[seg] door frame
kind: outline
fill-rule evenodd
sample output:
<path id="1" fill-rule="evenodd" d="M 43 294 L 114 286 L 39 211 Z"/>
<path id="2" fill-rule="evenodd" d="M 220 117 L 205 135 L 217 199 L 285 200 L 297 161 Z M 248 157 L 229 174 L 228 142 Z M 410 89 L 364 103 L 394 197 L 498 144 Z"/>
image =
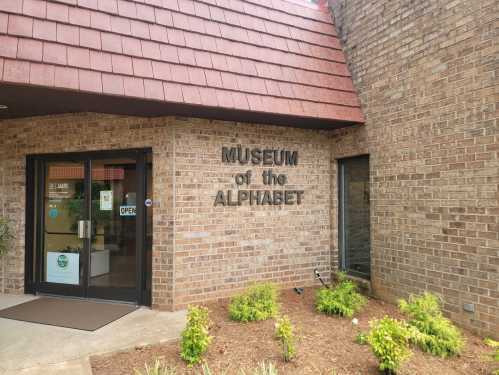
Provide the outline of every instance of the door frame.
<path id="1" fill-rule="evenodd" d="M 148 251 L 146 243 L 146 224 L 147 216 L 144 202 L 148 191 L 147 180 L 147 156 L 152 154 L 152 148 L 141 148 L 139 149 L 107 150 L 99 151 L 40 154 L 26 156 L 26 177 L 25 266 L 25 293 L 35 294 L 40 293 L 53 294 L 86 298 L 95 298 L 131 302 L 142 305 L 151 305 L 151 282 L 152 275 L 151 262 L 147 262 Z M 46 162 L 71 160 L 83 162 L 85 169 L 85 190 L 90 186 L 91 160 L 100 159 L 120 158 L 122 157 L 130 157 L 136 160 L 137 176 L 136 238 L 136 288 L 132 293 L 118 288 L 106 287 L 92 288 L 89 283 L 89 271 L 90 252 L 88 248 L 84 250 L 84 273 L 86 277 L 82 285 L 77 286 L 48 283 L 41 281 L 43 273 L 42 234 L 42 225 L 44 218 L 43 196 L 45 179 L 43 166 Z M 90 212 L 91 192 L 87 192 L 86 203 L 86 210 L 87 218 Z"/>

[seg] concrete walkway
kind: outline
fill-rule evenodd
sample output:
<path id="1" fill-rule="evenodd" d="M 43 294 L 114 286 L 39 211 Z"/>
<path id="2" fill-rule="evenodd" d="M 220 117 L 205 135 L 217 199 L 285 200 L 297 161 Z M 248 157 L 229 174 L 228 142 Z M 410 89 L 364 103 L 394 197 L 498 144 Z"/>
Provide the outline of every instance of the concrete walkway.
<path id="1" fill-rule="evenodd" d="M 104 327 L 93 332 L 83 331 L 24 322 L 0 318 L 0 374 L 12 375 L 16 374 L 31 375 L 51 374 L 91 375 L 90 363 L 88 359 L 90 355 L 107 353 L 125 349 L 168 341 L 178 338 L 185 324 L 185 311 L 173 312 L 162 312 L 151 310 L 147 308 L 141 308 Z M 4 295 L 0 294 L 0 309 L 25 302 L 36 297 L 24 295 L 20 296 Z"/>

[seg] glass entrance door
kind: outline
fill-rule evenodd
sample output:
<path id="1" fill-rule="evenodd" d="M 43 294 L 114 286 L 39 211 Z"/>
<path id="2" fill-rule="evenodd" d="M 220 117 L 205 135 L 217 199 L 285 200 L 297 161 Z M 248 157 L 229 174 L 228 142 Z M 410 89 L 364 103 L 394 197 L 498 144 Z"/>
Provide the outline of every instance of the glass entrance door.
<path id="1" fill-rule="evenodd" d="M 38 179 L 38 217 L 36 235 L 38 267 L 37 276 L 37 290 L 41 292 L 84 297 L 141 302 L 148 299 L 142 295 L 145 283 L 144 267 L 146 248 L 147 209 L 145 205 L 148 171 L 147 152 L 121 152 L 43 157 L 38 163 L 37 175 Z"/>
<path id="2" fill-rule="evenodd" d="M 86 267 L 85 256 L 88 246 L 83 236 L 79 235 L 79 224 L 85 221 L 88 216 L 88 212 L 85 198 L 87 194 L 85 183 L 85 163 L 81 161 L 47 161 L 43 167 L 44 182 L 43 187 L 42 229 L 40 232 L 43 264 L 42 269 L 42 284 L 54 286 L 49 291 L 78 296 L 85 296 L 85 271 Z"/>
<path id="3" fill-rule="evenodd" d="M 133 297 L 136 289 L 137 277 L 137 207 L 138 195 L 143 194 L 139 190 L 137 167 L 137 160 L 130 158 L 115 158 L 91 160 L 91 227 L 89 275 L 88 295 L 92 297 L 128 299 Z M 143 198 L 139 201 L 144 202 Z"/>

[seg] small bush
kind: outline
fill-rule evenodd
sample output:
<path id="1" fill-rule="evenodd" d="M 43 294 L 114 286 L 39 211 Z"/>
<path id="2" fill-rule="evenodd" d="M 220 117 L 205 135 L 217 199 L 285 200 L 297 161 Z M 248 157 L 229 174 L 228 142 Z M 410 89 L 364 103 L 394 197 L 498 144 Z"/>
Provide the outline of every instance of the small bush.
<path id="1" fill-rule="evenodd" d="M 282 347 L 284 361 L 288 362 L 295 357 L 296 353 L 294 330 L 291 322 L 287 316 L 284 316 L 277 321 L 276 326 L 276 337 L 280 340 Z"/>
<path id="2" fill-rule="evenodd" d="M 278 311 L 278 306 L 277 297 L 278 293 L 277 288 L 273 283 L 264 283 L 262 284 L 254 285 L 247 289 L 244 293 L 234 297 L 229 306 L 230 317 L 232 320 L 244 322 L 264 320 L 275 317 Z"/>
<path id="3" fill-rule="evenodd" d="M 409 343 L 410 333 L 406 323 L 387 317 L 382 318 L 384 319 L 371 321 L 371 329 L 366 339 L 379 361 L 379 369 L 388 373 L 395 373 L 406 358 L 410 356 Z"/>
<path id="4" fill-rule="evenodd" d="M 151 367 L 150 368 L 148 364 L 145 364 L 144 369 L 143 371 L 135 369 L 134 371 L 136 375 L 175 375 L 177 374 L 176 369 L 162 364 L 159 360 L 156 360 L 153 366 Z"/>
<path id="5" fill-rule="evenodd" d="M 367 337 L 368 337 L 366 333 L 360 332 L 359 332 L 356 337 L 355 340 L 356 343 L 360 345 L 364 345 L 368 344 Z"/>
<path id="6" fill-rule="evenodd" d="M 257 368 L 256 368 L 249 374 L 247 375 L 278 375 L 278 371 L 274 364 L 263 362 L 259 364 Z M 246 372 L 242 370 L 240 375 L 246 375 Z"/>
<path id="7" fill-rule="evenodd" d="M 411 342 L 418 346 L 423 350 L 437 356 L 444 357 L 452 356 L 460 353 L 464 345 L 464 340 L 459 330 L 447 319 L 442 314 L 439 301 L 437 297 L 430 293 L 425 293 L 421 296 L 410 296 L 408 301 L 401 299 L 399 303 L 400 310 L 410 318 L 409 323 L 411 327 Z"/>
<path id="8" fill-rule="evenodd" d="M 498 367 L 494 370 L 492 371 L 493 375 L 499 375 L 499 341 L 496 341 L 489 338 L 486 338 L 484 341 L 486 345 L 490 347 L 495 350 L 490 354 L 491 359 L 495 362 Z"/>
<path id="9" fill-rule="evenodd" d="M 187 324 L 181 335 L 181 357 L 190 365 L 195 364 L 200 362 L 202 356 L 207 349 L 212 339 L 209 335 L 209 313 L 207 308 L 195 306 L 190 306 L 188 310 L 187 319 Z"/>
<path id="10" fill-rule="evenodd" d="M 367 299 L 358 292 L 356 284 L 349 280 L 347 280 L 343 274 L 338 274 L 339 283 L 332 289 L 322 288 L 317 292 L 316 299 L 316 309 L 320 312 L 328 314 L 334 314 L 342 316 L 351 317 L 363 307 Z"/>

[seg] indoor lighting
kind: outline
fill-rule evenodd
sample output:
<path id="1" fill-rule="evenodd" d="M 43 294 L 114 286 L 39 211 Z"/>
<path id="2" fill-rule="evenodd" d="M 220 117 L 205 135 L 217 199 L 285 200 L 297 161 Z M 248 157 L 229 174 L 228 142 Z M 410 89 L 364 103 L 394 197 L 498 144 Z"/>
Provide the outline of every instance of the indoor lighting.
<path id="1" fill-rule="evenodd" d="M 8 106 L 6 105 L 0 104 L 0 110 L 7 110 L 8 108 Z"/>

